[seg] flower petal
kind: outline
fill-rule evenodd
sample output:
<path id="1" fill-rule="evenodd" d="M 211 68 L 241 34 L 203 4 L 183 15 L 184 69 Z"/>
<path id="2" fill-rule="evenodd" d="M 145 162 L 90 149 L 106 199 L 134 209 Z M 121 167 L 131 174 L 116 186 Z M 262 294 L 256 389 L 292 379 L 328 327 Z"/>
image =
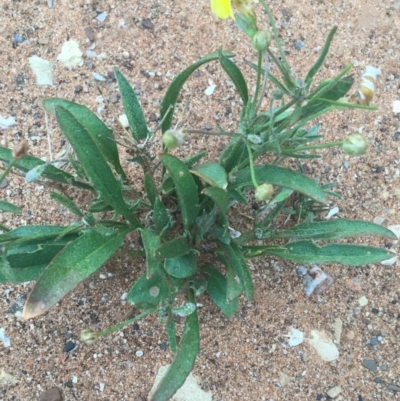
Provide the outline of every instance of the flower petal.
<path id="1" fill-rule="evenodd" d="M 214 14 L 219 18 L 222 19 L 226 19 L 230 17 L 234 20 L 234 16 L 231 4 L 231 0 L 211 0 L 211 9 Z"/>

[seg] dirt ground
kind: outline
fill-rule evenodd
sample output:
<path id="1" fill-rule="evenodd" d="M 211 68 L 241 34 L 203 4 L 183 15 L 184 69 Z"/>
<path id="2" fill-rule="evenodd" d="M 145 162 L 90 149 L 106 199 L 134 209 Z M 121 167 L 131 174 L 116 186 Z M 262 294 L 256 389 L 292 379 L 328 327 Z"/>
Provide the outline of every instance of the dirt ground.
<path id="1" fill-rule="evenodd" d="M 206 296 L 200 297 L 201 350 L 193 372 L 204 390 L 211 392 L 214 401 L 338 400 L 350 401 L 400 400 L 400 276 L 398 264 L 350 268 L 334 265 L 322 267 L 335 279 L 333 285 L 322 294 L 309 298 L 305 297 L 302 279 L 297 276 L 294 264 L 265 257 L 253 260 L 252 271 L 255 283 L 255 301 L 249 302 L 242 298 L 238 314 L 230 320 L 224 318 Z M 67 146 L 52 118 L 46 127 L 45 115 L 38 106 L 39 99 L 55 96 L 73 100 L 101 113 L 103 120 L 119 132 L 114 117 L 122 112 L 115 83 L 108 74 L 117 65 L 139 92 L 151 129 L 158 123 L 158 106 L 169 83 L 180 70 L 220 46 L 235 53 L 235 59 L 252 83 L 255 76 L 243 61 L 256 59 L 245 35 L 239 32 L 232 21 L 219 21 L 210 12 L 208 0 L 56 1 L 52 9 L 43 1 L 3 0 L 0 5 L 0 117 L 15 117 L 16 125 L 0 131 L 1 146 L 14 147 L 23 137 L 29 141 L 31 154 L 49 160 L 48 134 L 54 155 L 61 155 Z M 163 327 L 156 316 L 151 316 L 90 346 L 80 343 L 79 332 L 85 328 L 102 329 L 117 323 L 137 312 L 126 303 L 123 296 L 144 269 L 143 261 L 121 254 L 79 286 L 42 317 L 22 322 L 17 303 L 34 287 L 32 282 L 14 286 L 0 284 L 0 326 L 11 341 L 9 348 L 0 342 L 0 400 L 37 400 L 44 391 L 57 386 L 64 400 L 146 400 L 158 369 L 172 360 Z M 270 0 L 269 5 L 276 19 L 288 59 L 296 76 L 303 77 L 317 57 L 330 28 L 338 26 L 331 52 L 319 75 L 320 80 L 331 77 L 349 63 L 355 64 L 352 72 L 357 81 L 366 65 L 381 67 L 374 103 L 380 111 L 335 111 L 320 120 L 326 140 L 339 140 L 349 133 L 362 131 L 371 141 L 370 153 L 356 160 L 334 149 L 325 150 L 321 159 L 307 162 L 309 175 L 320 179 L 322 183 L 335 182 L 343 200 L 331 199 L 330 208 L 339 207 L 338 217 L 382 222 L 385 226 L 400 224 L 399 206 L 400 186 L 399 148 L 400 134 L 399 114 L 393 112 L 393 102 L 400 100 L 400 2 L 394 0 Z M 228 130 L 235 130 L 241 105 L 232 84 L 216 62 L 201 68 L 185 85 L 183 97 L 189 104 L 181 122 L 192 129 L 214 128 L 220 123 Z M 0 223 L 12 227 L 30 224 L 67 224 L 75 218 L 49 198 L 49 190 L 41 183 L 26 184 L 20 176 L 9 176 L 8 185 L 1 189 L 1 197 L 22 207 L 23 212 L 11 219 L 9 214 L 0 214 Z M 305 338 L 310 338 L 312 330 L 324 331 L 330 340 L 335 339 L 335 321 L 344 324 L 340 339 L 336 334 L 337 360 L 324 362 L 307 341 L 290 348 L 286 335 L 292 327 L 302 331 Z M 56 60 L 66 40 L 76 40 L 85 58 L 82 66 L 67 70 Z M 53 63 L 53 86 L 39 86 L 27 60 L 34 55 Z M 207 149 L 209 161 L 216 158 L 219 140 L 196 136 L 177 152 L 180 156 Z M 361 241 L 397 251 L 398 241 L 366 238 Z M 127 163 L 128 174 L 135 182 L 136 166 Z M 213 83 L 217 87 L 210 97 L 203 92 Z M 4 372 L 13 376 L 15 383 L 4 382 Z M 105 82 L 94 80 L 93 72 L 108 78 Z M 69 194 L 84 202 L 81 192 L 74 190 Z M 138 239 L 133 236 L 127 247 L 138 246 Z M 103 12 L 108 12 L 103 23 L 95 18 Z M 67 343 L 76 349 L 68 354 L 64 349 Z M 123 159 L 130 156 L 122 147 Z M 340 385 L 339 395 L 332 389 Z M 260 16 L 260 27 L 266 21 Z"/>

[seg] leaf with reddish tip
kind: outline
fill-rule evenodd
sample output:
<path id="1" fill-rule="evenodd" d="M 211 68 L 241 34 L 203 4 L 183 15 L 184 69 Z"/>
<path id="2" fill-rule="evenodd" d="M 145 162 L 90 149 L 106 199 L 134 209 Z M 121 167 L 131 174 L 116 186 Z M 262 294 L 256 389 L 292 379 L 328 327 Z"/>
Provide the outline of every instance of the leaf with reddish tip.
<path id="1" fill-rule="evenodd" d="M 60 300 L 71 290 L 78 284 L 101 267 L 114 253 L 123 243 L 123 239 L 129 230 L 126 229 L 117 231 L 111 235 L 106 236 L 93 229 L 84 231 L 83 235 L 67 245 L 52 261 L 42 273 L 27 300 L 23 312 L 23 318 L 28 319 L 39 315 L 43 313 Z"/>

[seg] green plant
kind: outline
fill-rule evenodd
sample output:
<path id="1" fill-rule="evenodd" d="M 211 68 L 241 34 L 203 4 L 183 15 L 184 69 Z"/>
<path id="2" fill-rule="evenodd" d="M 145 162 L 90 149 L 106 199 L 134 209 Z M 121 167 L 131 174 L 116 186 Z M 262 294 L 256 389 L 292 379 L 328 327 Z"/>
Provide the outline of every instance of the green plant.
<path id="1" fill-rule="evenodd" d="M 338 263 L 351 266 L 363 265 L 388 259 L 393 255 L 384 249 L 331 241 L 342 238 L 371 235 L 396 238 L 391 231 L 369 222 L 344 220 L 325 221 L 318 217 L 329 195 L 336 196 L 330 184 L 320 186 L 304 174 L 278 165 L 290 158 L 305 159 L 321 157 L 312 151 L 342 145 L 344 151 L 354 155 L 365 154 L 367 143 L 358 136 L 332 143 L 320 143 L 319 126 L 310 122 L 334 108 L 374 108 L 362 101 L 363 87 L 359 87 L 358 94 L 345 98 L 353 85 L 348 66 L 335 77 L 314 85 L 314 79 L 328 52 L 335 30 L 331 31 L 318 59 L 303 80 L 294 77 L 282 50 L 272 17 L 265 5 L 280 57 L 269 49 L 270 36 L 264 33 L 253 41 L 258 52 L 258 64 L 253 66 L 257 75 L 256 91 L 252 97 L 241 71 L 231 59 L 233 54 L 220 50 L 204 57 L 176 76 L 167 90 L 161 105 L 160 113 L 164 147 L 161 154 L 151 154 L 145 143 L 156 134 L 148 129 L 143 111 L 132 87 L 118 69 L 115 74 L 132 135 L 133 162 L 143 169 L 144 194 L 138 192 L 121 166 L 113 132 L 94 114 L 84 106 L 53 97 L 42 102 L 43 109 L 54 116 L 75 152 L 68 159 L 72 174 L 27 154 L 25 145 L 15 152 L 0 147 L 0 159 L 9 163 L 0 180 L 14 168 L 25 173 L 27 181 L 46 179 L 80 188 L 93 198 L 86 211 L 64 194 L 52 191 L 51 197 L 82 220 L 68 226 L 24 226 L 12 230 L 2 227 L 0 281 L 13 283 L 31 280 L 38 280 L 24 307 L 24 318 L 31 318 L 45 312 L 78 284 L 101 267 L 123 244 L 125 237 L 133 231 L 140 232 L 144 250 L 135 252 L 137 257 L 146 257 L 146 269 L 130 290 L 127 300 L 145 311 L 132 319 L 100 332 L 84 329 L 80 338 L 90 344 L 102 336 L 119 329 L 155 311 L 165 324 L 170 347 L 177 355 L 152 400 L 160 401 L 169 399 L 183 383 L 192 368 L 199 351 L 200 339 L 196 300 L 205 290 L 227 318 L 236 314 L 240 294 L 251 300 L 254 292 L 253 283 L 246 259 L 268 254 L 299 263 Z M 179 146 L 196 131 L 171 128 L 180 91 L 188 77 L 201 65 L 217 60 L 234 84 L 244 104 L 237 132 L 206 132 L 202 133 L 229 137 L 229 142 L 217 162 L 202 162 L 204 151 L 182 160 L 167 151 Z M 233 204 L 252 201 L 252 188 L 261 205 L 254 213 L 253 226 L 239 236 L 231 235 L 230 224 L 236 217 L 230 213 Z M 236 22 L 252 39 L 258 32 L 254 15 L 250 13 L 236 15 Z M 177 345 L 174 313 L 186 318 L 184 330 Z M 292 214 L 294 222 L 290 228 L 278 229 L 280 213 Z M 269 107 L 262 112 L 262 102 L 266 95 L 267 81 L 277 87 L 268 95 Z M 0 201 L 1 210 L 17 214 L 20 210 L 9 202 Z M 187 301 L 182 305 L 174 302 L 178 294 L 187 294 Z M 281 77 L 271 74 L 269 62 L 275 63 Z M 272 162 L 257 164 L 263 156 L 268 156 Z M 203 246 L 212 251 L 204 258 Z M 376 81 L 371 71 L 366 80 Z"/>

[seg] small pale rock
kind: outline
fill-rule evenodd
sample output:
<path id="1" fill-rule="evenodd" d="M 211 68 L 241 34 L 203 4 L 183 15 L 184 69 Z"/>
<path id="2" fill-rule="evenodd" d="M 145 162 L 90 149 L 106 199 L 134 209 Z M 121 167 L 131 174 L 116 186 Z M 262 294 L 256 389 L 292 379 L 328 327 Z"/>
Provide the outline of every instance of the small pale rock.
<path id="1" fill-rule="evenodd" d="M 334 339 L 336 344 L 340 344 L 341 337 L 343 326 L 343 322 L 340 318 L 336 318 L 338 319 L 335 319 L 334 328 Z"/>
<path id="2" fill-rule="evenodd" d="M 129 127 L 129 122 L 127 117 L 126 114 L 123 114 L 118 117 L 118 119 L 119 121 L 122 126 L 122 127 L 127 128 Z"/>
<path id="3" fill-rule="evenodd" d="M 373 221 L 374 223 L 378 225 L 382 225 L 384 223 L 385 219 L 386 218 L 378 216 L 374 218 Z"/>
<path id="4" fill-rule="evenodd" d="M 74 40 L 71 40 L 64 42 L 61 52 L 58 56 L 57 59 L 63 66 L 67 68 L 71 68 L 83 65 L 83 57 L 82 59 L 83 53 L 79 48 L 79 44 Z"/>
<path id="5" fill-rule="evenodd" d="M 214 92 L 216 88 L 216 85 L 214 84 L 210 85 L 204 92 L 207 96 L 211 96 Z"/>
<path id="6" fill-rule="evenodd" d="M 397 261 L 397 257 L 398 259 L 397 255 L 393 256 L 392 258 L 385 260 L 379 263 L 382 265 L 387 266 L 393 266 Z"/>
<path id="7" fill-rule="evenodd" d="M 353 331 L 349 331 L 346 335 L 346 338 L 351 341 L 355 338 L 355 333 Z"/>
<path id="8" fill-rule="evenodd" d="M 396 236 L 399 240 L 400 238 L 400 224 L 396 224 L 398 225 L 394 225 L 388 226 L 388 229 L 392 231 Z"/>
<path id="9" fill-rule="evenodd" d="M 336 398 L 342 391 L 342 389 L 340 385 L 339 385 L 332 388 L 327 391 L 327 395 L 332 398 Z"/>
<path id="10" fill-rule="evenodd" d="M 1 370 L 0 373 L 0 386 L 4 386 L 8 385 L 11 386 L 15 385 L 19 383 L 19 380 L 15 378 L 15 377 L 8 373 L 3 370 Z"/>
<path id="11" fill-rule="evenodd" d="M 288 343 L 290 347 L 293 347 L 298 345 L 302 343 L 304 338 L 304 334 L 303 332 L 299 330 L 294 328 L 290 328 L 289 332 L 286 336 L 288 339 Z"/>
<path id="12" fill-rule="evenodd" d="M 387 387 L 388 390 L 395 392 L 400 392 L 400 386 L 391 384 L 390 383 Z"/>
<path id="13" fill-rule="evenodd" d="M 97 15 L 96 19 L 101 22 L 104 22 L 108 14 L 107 12 L 103 12 L 101 13 L 98 15 Z"/>
<path id="14" fill-rule="evenodd" d="M 37 81 L 37 85 L 41 86 L 48 85 L 53 85 L 52 78 L 52 72 L 53 64 L 50 62 L 35 55 L 29 58 L 29 64 L 31 69 L 34 73 Z"/>
<path id="15" fill-rule="evenodd" d="M 309 297 L 313 294 L 319 294 L 326 290 L 330 286 L 331 286 L 334 280 L 332 276 L 322 271 L 318 266 L 314 265 L 309 271 L 307 275 L 305 276 L 304 281 L 304 290 L 307 297 Z"/>
<path id="16" fill-rule="evenodd" d="M 6 335 L 5 330 L 4 328 L 0 328 L 0 341 L 3 343 L 4 347 L 9 347 L 11 346 L 11 342 L 9 337 Z"/>
<path id="17" fill-rule="evenodd" d="M 337 207 L 333 207 L 328 213 L 326 217 L 326 219 L 330 219 L 331 217 L 335 215 L 339 212 L 339 208 Z"/>
<path id="18" fill-rule="evenodd" d="M 11 116 L 6 119 L 0 115 L 0 129 L 7 129 L 11 127 L 16 124 L 15 118 Z"/>
<path id="19" fill-rule="evenodd" d="M 399 100 L 395 100 L 392 105 L 393 105 L 393 112 L 396 114 L 400 113 L 400 102 Z"/>
<path id="20" fill-rule="evenodd" d="M 135 352 L 137 353 L 135 353 L 137 357 L 142 357 L 143 355 L 143 351 L 139 350 L 137 351 Z"/>
<path id="21" fill-rule="evenodd" d="M 364 305 L 365 307 L 368 303 L 368 299 L 364 296 L 363 296 L 359 298 L 358 301 L 359 305 L 363 307 Z"/>
<path id="22" fill-rule="evenodd" d="M 57 387 L 55 387 L 43 392 L 40 396 L 39 401 L 61 401 L 62 399 L 60 391 Z"/>
<path id="23" fill-rule="evenodd" d="M 339 352 L 335 344 L 333 344 L 332 340 L 328 337 L 326 333 L 322 332 L 323 331 L 311 330 L 311 337 L 308 341 L 310 345 L 314 348 L 322 360 L 329 362 L 336 360 L 339 356 Z"/>
<path id="24" fill-rule="evenodd" d="M 350 290 L 354 292 L 361 292 L 362 288 L 361 283 L 361 279 L 358 277 L 353 277 L 355 278 L 348 279 L 346 283 L 346 287 Z"/>
<path id="25" fill-rule="evenodd" d="M 173 397 L 173 401 L 212 401 L 212 393 L 202 390 L 196 378 L 195 378 L 191 372 L 186 379 L 182 387 L 177 391 Z M 151 399 L 160 382 L 167 372 L 170 365 L 160 367 L 155 380 L 153 386 L 149 394 L 148 399 Z"/>
<path id="26" fill-rule="evenodd" d="M 291 379 L 291 377 L 286 374 L 287 373 L 281 372 L 279 374 L 279 382 L 281 386 L 282 387 L 283 387 L 290 383 Z"/>

